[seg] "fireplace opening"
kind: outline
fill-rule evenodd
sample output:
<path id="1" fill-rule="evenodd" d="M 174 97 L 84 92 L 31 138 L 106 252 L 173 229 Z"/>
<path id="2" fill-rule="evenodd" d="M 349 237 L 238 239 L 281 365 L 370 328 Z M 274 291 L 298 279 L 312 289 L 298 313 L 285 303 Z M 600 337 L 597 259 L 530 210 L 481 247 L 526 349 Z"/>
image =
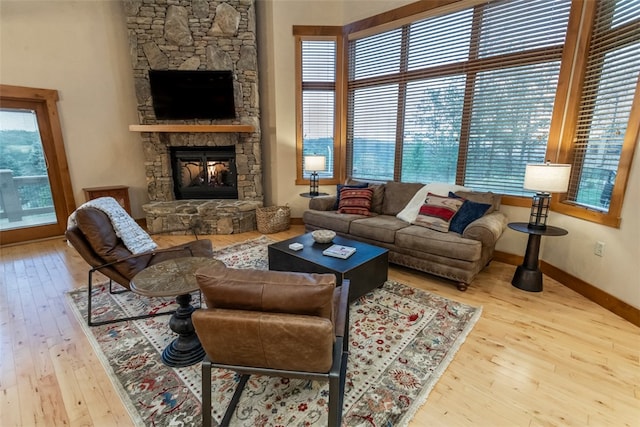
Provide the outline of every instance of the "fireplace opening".
<path id="1" fill-rule="evenodd" d="M 174 195 L 177 200 L 190 199 L 238 199 L 237 182 L 237 174 L 235 158 L 235 146 L 226 147 L 174 147 L 170 149 L 171 163 L 173 171 Z"/>

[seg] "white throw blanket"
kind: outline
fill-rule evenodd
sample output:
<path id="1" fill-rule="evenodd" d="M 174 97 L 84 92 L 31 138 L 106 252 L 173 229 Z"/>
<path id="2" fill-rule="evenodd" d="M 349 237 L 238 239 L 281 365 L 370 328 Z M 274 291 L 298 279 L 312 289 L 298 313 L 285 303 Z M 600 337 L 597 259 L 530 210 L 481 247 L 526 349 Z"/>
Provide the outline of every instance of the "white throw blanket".
<path id="1" fill-rule="evenodd" d="M 120 238 L 129 251 L 135 254 L 151 251 L 156 249 L 157 245 L 150 237 L 134 220 L 114 198 L 110 197 L 102 197 L 88 201 L 79 207 L 69 216 L 67 227 L 69 228 L 76 225 L 75 215 L 78 210 L 86 207 L 90 207 L 98 209 L 105 213 L 109 218 L 117 236 Z"/>

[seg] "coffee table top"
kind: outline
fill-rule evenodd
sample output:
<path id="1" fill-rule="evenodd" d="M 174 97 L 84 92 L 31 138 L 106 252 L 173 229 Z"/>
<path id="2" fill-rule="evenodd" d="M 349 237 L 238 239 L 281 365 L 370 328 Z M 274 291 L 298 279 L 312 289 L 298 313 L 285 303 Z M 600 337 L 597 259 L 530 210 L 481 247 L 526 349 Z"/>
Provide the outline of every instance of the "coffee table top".
<path id="1" fill-rule="evenodd" d="M 173 259 L 167 260 L 151 266 L 143 270 L 134 276 L 130 283 L 131 290 L 136 293 L 146 296 L 157 297 L 168 297 L 182 295 L 198 290 L 199 287 L 196 281 L 195 273 L 197 269 L 207 266 L 212 266 L 223 263 L 213 258 L 197 257 L 181 257 Z"/>
<path id="2" fill-rule="evenodd" d="M 387 249 L 339 236 L 336 236 L 331 243 L 322 244 L 315 242 L 310 232 L 296 237 L 269 245 L 270 250 L 276 250 L 287 254 L 292 257 L 296 257 L 330 269 L 337 272 L 345 273 L 366 262 L 387 252 Z M 324 255 L 321 252 L 334 244 L 355 247 L 357 251 L 346 259 L 342 259 Z M 296 251 L 289 249 L 289 244 L 296 242 L 303 244 L 303 249 Z"/>

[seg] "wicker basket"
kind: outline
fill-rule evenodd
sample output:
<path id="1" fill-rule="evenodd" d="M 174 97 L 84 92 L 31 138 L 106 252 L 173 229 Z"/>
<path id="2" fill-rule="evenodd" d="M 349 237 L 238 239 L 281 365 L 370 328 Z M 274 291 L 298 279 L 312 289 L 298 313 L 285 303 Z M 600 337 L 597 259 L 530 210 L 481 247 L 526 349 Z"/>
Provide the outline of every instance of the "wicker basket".
<path id="1" fill-rule="evenodd" d="M 256 208 L 256 214 L 257 228 L 259 232 L 267 234 L 283 231 L 289 229 L 290 225 L 290 208 L 287 206 L 274 206 L 270 207 Z"/>

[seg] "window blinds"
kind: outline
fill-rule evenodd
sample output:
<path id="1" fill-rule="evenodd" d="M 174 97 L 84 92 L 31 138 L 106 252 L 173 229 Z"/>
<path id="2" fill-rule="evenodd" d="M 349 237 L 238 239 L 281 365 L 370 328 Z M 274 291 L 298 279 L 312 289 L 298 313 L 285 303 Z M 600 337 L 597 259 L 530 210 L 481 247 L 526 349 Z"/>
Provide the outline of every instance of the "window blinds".
<path id="1" fill-rule="evenodd" d="M 335 100 L 336 60 L 336 42 L 332 40 L 303 40 L 301 53 L 302 97 L 302 156 L 315 155 L 322 155 L 326 157 L 326 170 L 318 173 L 322 179 L 333 177 L 334 157 Z M 309 174 L 303 164 L 303 177 L 308 178 Z"/>
<path id="2" fill-rule="evenodd" d="M 517 195 L 525 194 L 522 185 L 526 163 L 544 161 L 548 134 L 570 6 L 570 1 L 520 0 L 492 2 L 440 16 L 435 16 L 375 35 L 350 41 L 349 58 L 347 154 L 352 166 L 351 174 L 359 179 L 373 175 L 372 163 L 377 177 L 426 182 L 437 181 L 454 182 L 475 188 Z M 366 152 L 367 160 L 358 160 Z M 375 164 L 369 158 L 376 155 Z"/>
<path id="3" fill-rule="evenodd" d="M 640 73 L 640 1 L 634 0 L 600 1 L 597 11 L 588 54 L 588 58 L 577 122 L 572 159 L 573 167 L 568 196 L 568 200 L 599 211 L 607 212 L 615 182 L 627 126 L 630 120 L 640 120 L 637 116 L 633 119 L 630 115 L 633 98 L 638 85 Z"/>

